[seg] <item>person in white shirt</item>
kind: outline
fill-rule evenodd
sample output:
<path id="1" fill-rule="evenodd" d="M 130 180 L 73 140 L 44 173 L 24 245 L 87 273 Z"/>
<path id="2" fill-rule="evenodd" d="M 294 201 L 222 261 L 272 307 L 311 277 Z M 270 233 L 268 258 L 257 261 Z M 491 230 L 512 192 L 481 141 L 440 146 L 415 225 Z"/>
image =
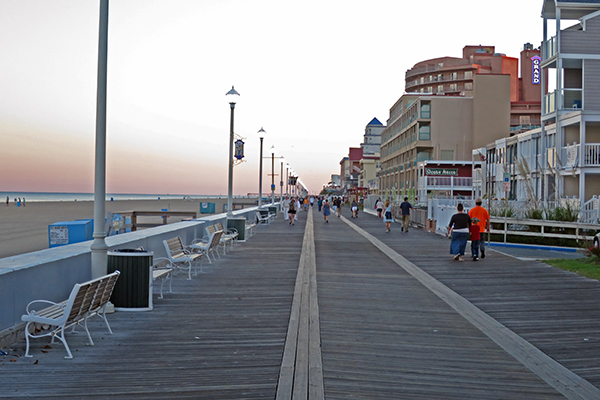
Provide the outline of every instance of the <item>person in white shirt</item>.
<path id="1" fill-rule="evenodd" d="M 282 203 L 283 212 L 284 216 L 284 220 L 288 221 L 289 219 L 289 215 L 288 215 L 290 203 L 289 196 L 286 195 L 285 198 Z"/>

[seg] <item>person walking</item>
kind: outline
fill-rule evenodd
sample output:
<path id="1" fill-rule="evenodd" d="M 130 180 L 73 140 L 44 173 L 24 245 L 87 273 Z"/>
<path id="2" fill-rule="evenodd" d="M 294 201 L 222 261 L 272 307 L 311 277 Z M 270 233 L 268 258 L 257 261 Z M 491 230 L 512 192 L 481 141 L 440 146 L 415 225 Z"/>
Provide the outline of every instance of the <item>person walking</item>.
<path id="1" fill-rule="evenodd" d="M 7 196 L 6 201 L 6 206 L 9 206 L 9 201 L 10 203 L 9 196 Z"/>
<path id="2" fill-rule="evenodd" d="M 288 221 L 289 219 L 289 211 L 290 203 L 289 196 L 286 195 L 284 201 L 283 199 L 282 205 L 284 216 L 284 220 Z"/>
<path id="3" fill-rule="evenodd" d="M 479 246 L 481 255 L 481 259 L 485 259 L 485 238 L 483 235 L 486 232 L 490 233 L 490 217 L 489 213 L 482 205 L 482 198 L 477 198 L 475 202 L 476 206 L 469 211 L 469 215 L 472 219 L 476 217 L 479 221 L 478 224 L 480 228 L 480 232 L 482 236 L 479 242 Z"/>
<path id="4" fill-rule="evenodd" d="M 358 204 L 356 200 L 357 199 L 353 199 L 352 203 L 351 204 L 352 218 L 358 218 Z"/>
<path id="5" fill-rule="evenodd" d="M 401 203 L 400 207 L 401 211 L 402 225 L 401 231 L 408 232 L 408 228 L 410 221 L 410 209 L 412 209 L 412 205 L 408 202 L 408 197 L 404 197 L 404 201 Z"/>
<path id="6" fill-rule="evenodd" d="M 478 218 L 472 218 L 471 222 L 473 222 L 469 228 L 470 235 L 471 239 L 471 252 L 473 261 L 478 261 L 479 259 L 478 254 L 479 250 L 480 232 L 480 228 L 478 224 L 479 220 Z"/>
<path id="7" fill-rule="evenodd" d="M 341 217 L 342 209 L 342 202 L 341 197 L 339 197 L 334 201 L 338 202 L 336 203 L 337 207 L 337 215 L 339 219 Z"/>
<path id="8" fill-rule="evenodd" d="M 471 224 L 471 219 L 468 214 L 464 213 L 464 208 L 462 203 L 457 204 L 457 213 L 452 216 L 448 228 L 448 232 L 451 237 L 450 252 L 454 257 L 454 260 L 463 261 L 463 259 L 469 234 L 469 228 Z"/>
<path id="9" fill-rule="evenodd" d="M 329 223 L 329 221 L 328 219 L 331 213 L 330 210 L 330 206 L 328 200 L 325 200 L 325 202 L 323 205 L 323 214 L 325 223 Z"/>
<path id="10" fill-rule="evenodd" d="M 294 216 L 294 221 L 297 221 L 298 219 L 298 211 L 301 211 L 301 205 L 300 198 L 296 198 L 295 203 L 295 208 L 296 212 Z M 293 223 L 292 224 L 293 226 Z"/>
<path id="11" fill-rule="evenodd" d="M 317 203 L 318 207 L 318 211 L 321 212 L 322 210 L 323 203 L 323 199 L 322 197 L 318 197 Z"/>
<path id="12" fill-rule="evenodd" d="M 289 204 L 288 212 L 288 216 L 289 224 L 294 225 L 294 222 L 296 214 L 296 202 L 294 198 L 292 198 Z"/>
<path id="13" fill-rule="evenodd" d="M 383 218 L 383 203 L 379 197 L 375 204 L 375 208 L 377 212 L 377 217 L 379 218 Z"/>
<path id="14" fill-rule="evenodd" d="M 386 228 L 386 233 L 390 232 L 392 222 L 394 222 L 393 215 L 393 207 L 389 199 L 385 201 L 384 211 L 384 221 Z"/>

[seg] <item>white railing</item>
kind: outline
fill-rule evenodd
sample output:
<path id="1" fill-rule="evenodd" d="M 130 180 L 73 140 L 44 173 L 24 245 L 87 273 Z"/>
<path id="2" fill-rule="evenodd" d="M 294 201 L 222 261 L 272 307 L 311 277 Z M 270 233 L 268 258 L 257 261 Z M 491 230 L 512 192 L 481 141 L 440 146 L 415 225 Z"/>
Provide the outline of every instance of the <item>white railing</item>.
<path id="1" fill-rule="evenodd" d="M 593 196 L 593 198 L 584 203 L 581 208 L 580 215 L 580 221 L 586 223 L 596 224 L 600 224 L 600 198 L 597 196 Z"/>
<path id="2" fill-rule="evenodd" d="M 584 160 L 585 166 L 600 166 L 600 144 L 596 143 L 597 144 L 585 144 L 585 156 Z"/>

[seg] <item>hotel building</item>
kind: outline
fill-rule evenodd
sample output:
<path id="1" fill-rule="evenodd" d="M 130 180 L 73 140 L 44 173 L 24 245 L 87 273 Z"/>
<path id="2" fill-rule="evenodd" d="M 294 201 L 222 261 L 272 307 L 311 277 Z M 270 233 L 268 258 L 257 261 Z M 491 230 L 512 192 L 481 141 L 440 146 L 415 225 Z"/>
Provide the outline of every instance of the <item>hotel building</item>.
<path id="1" fill-rule="evenodd" d="M 600 0 L 572 1 L 544 0 L 542 13 L 544 33 L 541 58 L 539 62 L 539 82 L 532 78 L 543 94 L 542 127 L 521 134 L 516 137 L 497 140 L 484 148 L 473 150 L 473 160 L 481 160 L 481 153 L 486 155 L 486 168 L 474 182 L 477 193 L 489 192 L 496 198 L 525 199 L 533 197 L 545 200 L 575 200 L 583 211 L 599 207 L 597 196 L 600 192 Z M 518 164 L 527 164 L 529 172 L 524 174 L 519 171 Z M 555 32 L 550 33 L 550 27 L 555 28 Z"/>

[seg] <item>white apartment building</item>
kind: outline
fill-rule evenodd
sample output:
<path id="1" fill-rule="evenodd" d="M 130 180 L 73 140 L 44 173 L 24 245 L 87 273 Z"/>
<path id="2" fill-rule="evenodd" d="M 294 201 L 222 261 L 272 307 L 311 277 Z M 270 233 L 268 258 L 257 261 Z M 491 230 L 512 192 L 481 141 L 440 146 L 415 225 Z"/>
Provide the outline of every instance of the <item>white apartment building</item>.
<path id="1" fill-rule="evenodd" d="M 537 78 L 542 95 L 542 127 L 509 138 L 505 138 L 473 151 L 473 159 L 478 161 L 485 157 L 485 168 L 477 172 L 474 182 L 475 195 L 489 192 L 492 197 L 524 200 L 531 196 L 545 200 L 577 200 L 583 210 L 598 202 L 595 196 L 600 195 L 600 0 L 544 0 L 542 12 L 544 34 L 543 38 L 541 60 L 535 64 L 532 79 Z M 529 171 L 524 175 L 518 165 L 527 165 Z M 549 33 L 550 27 L 555 27 L 555 32 Z"/>

